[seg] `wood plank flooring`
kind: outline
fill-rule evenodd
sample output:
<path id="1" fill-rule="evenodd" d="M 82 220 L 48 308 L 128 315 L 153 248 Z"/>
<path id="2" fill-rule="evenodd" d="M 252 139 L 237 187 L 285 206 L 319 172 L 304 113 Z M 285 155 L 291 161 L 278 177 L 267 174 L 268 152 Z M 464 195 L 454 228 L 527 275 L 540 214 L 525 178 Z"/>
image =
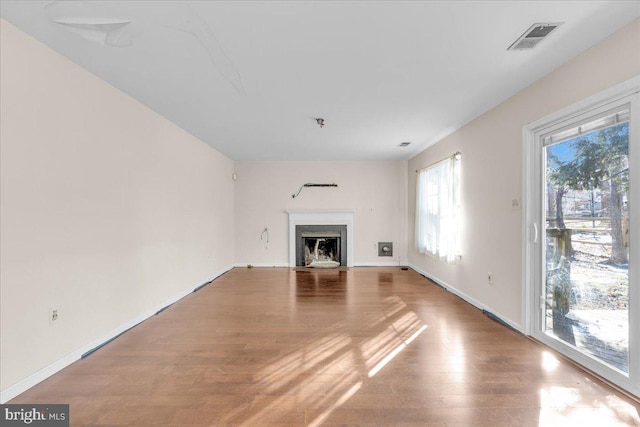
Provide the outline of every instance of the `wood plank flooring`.
<path id="1" fill-rule="evenodd" d="M 126 425 L 279 426 L 537 426 L 640 425 L 640 406 L 557 356 L 553 352 L 483 315 L 480 311 L 411 270 L 395 268 L 353 268 L 348 271 L 296 272 L 287 268 L 235 269 L 83 359 L 77 362 L 14 399 L 11 403 L 69 403 L 72 426 Z"/>

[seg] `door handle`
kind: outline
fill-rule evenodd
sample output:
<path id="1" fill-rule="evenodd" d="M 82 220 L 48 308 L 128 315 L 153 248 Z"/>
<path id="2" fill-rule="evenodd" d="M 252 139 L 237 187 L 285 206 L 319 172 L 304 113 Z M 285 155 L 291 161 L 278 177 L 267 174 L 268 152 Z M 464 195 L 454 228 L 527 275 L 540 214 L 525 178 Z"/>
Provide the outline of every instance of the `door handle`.
<path id="1" fill-rule="evenodd" d="M 533 231 L 534 235 L 533 238 L 533 242 L 535 245 L 538 241 L 538 227 L 537 223 L 532 223 Z"/>

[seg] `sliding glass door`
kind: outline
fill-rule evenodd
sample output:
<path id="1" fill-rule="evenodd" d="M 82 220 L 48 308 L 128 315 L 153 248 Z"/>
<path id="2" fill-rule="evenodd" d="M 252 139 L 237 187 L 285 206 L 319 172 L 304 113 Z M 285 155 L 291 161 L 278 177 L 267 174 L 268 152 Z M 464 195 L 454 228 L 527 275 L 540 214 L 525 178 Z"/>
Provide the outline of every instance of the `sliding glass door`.
<path id="1" fill-rule="evenodd" d="M 639 271 L 638 231 L 640 215 L 640 143 L 638 133 L 638 94 L 632 89 L 620 95 L 542 122 L 525 129 L 527 161 L 527 196 L 526 223 L 531 232 L 527 238 L 525 267 L 529 289 L 528 316 L 529 334 L 633 393 L 639 395 L 640 354 Z"/>

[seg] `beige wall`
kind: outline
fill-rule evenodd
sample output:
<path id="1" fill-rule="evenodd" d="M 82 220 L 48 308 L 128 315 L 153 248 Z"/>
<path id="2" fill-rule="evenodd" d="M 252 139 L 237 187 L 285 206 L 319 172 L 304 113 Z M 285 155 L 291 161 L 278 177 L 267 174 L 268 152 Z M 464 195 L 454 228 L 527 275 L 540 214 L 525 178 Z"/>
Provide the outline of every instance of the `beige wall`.
<path id="1" fill-rule="evenodd" d="M 511 210 L 511 198 L 522 198 L 522 129 L 525 125 L 630 78 L 640 73 L 640 21 L 636 20 L 602 42 L 580 55 L 542 79 L 410 160 L 408 169 L 409 189 L 409 261 L 416 268 L 431 275 L 517 325 L 522 322 L 522 212 Z M 458 265 L 447 265 L 420 254 L 414 249 L 415 171 L 459 150 L 462 154 L 462 197 L 464 218 L 463 259 Z M 494 285 L 488 285 L 486 280 L 487 272 L 494 273 Z"/>
<path id="2" fill-rule="evenodd" d="M 236 260 L 237 264 L 272 265 L 288 265 L 288 216 L 285 210 L 354 209 L 354 264 L 373 264 L 383 262 L 406 262 L 406 161 L 317 162 L 268 162 L 236 161 Z M 377 245 L 378 241 L 392 241 L 394 245 L 394 258 L 377 256 Z M 297 199 L 291 197 L 303 183 L 337 183 L 338 188 L 305 188 Z M 264 226 L 269 229 L 270 242 L 267 250 L 260 238 Z"/>
<path id="3" fill-rule="evenodd" d="M 394 241 L 394 262 L 411 263 L 516 324 L 521 322 L 521 211 L 511 211 L 511 199 L 522 197 L 522 126 L 640 73 L 640 21 L 633 23 L 408 162 L 233 162 L 109 85 L 2 21 L 0 72 L 1 212 L 0 257 L 0 386 L 3 390 L 211 278 L 234 264 L 279 265 L 288 263 L 287 209 L 355 209 L 355 263 L 370 264 L 390 261 L 377 256 L 377 241 Z M 458 150 L 463 152 L 464 259 L 455 266 L 436 262 L 413 250 L 415 171 Z M 339 188 L 306 188 L 298 199 L 290 196 L 305 182 L 337 183 Z M 51 307 L 60 310 L 60 321 L 49 327 L 48 314 Z M 259 236 L 266 225 L 271 240 L 267 249 Z M 493 272 L 495 285 L 486 285 L 486 272 Z M 230 180 L 235 169 L 237 181 Z"/>
<path id="4" fill-rule="evenodd" d="M 1 21 L 1 124 L 1 342 L 1 386 L 3 390 L 152 310 L 229 268 L 234 262 L 233 162 L 108 84 L 6 23 Z M 59 309 L 59 321 L 49 327 L 48 315 L 51 308 Z"/>

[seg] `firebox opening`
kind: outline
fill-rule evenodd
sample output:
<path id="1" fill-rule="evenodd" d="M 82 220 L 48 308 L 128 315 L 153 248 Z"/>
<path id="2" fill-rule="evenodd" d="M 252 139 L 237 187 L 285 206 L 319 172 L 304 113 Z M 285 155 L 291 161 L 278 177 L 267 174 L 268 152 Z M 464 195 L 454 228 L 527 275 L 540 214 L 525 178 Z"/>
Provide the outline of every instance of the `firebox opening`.
<path id="1" fill-rule="evenodd" d="M 338 267 L 340 264 L 340 237 L 339 233 L 303 233 L 305 257 L 305 266 L 310 267 L 322 267 L 327 268 Z"/>
<path id="2" fill-rule="evenodd" d="M 346 226 L 342 225 L 304 225 L 302 226 L 296 226 L 296 266 L 315 268 L 334 268 L 346 265 Z"/>

